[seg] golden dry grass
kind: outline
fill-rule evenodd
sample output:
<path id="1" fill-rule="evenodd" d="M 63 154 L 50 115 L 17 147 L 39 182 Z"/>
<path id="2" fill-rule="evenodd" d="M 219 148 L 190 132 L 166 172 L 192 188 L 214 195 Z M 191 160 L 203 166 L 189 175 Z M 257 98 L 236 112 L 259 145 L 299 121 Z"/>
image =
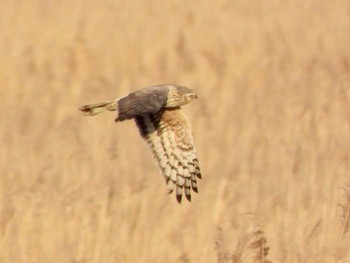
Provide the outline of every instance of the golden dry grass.
<path id="1" fill-rule="evenodd" d="M 269 249 L 267 257 L 253 260 L 261 262 L 349 262 L 349 191 L 341 188 L 350 182 L 350 1 L 344 0 L 228 1 L 151 1 L 91 0 L 63 1 L 51 0 L 10 1 L 0 0 L 0 7 L 0 141 L 0 262 L 220 262 L 217 243 L 229 262 L 246 262 L 237 260 L 242 244 L 248 244 L 245 249 Z M 200 193 L 193 197 L 192 203 L 177 204 L 174 196 L 167 196 L 165 185 L 146 145 L 141 140 L 132 121 L 115 126 L 113 113 L 85 119 L 76 109 L 81 105 L 118 97 L 138 88 L 159 83 L 175 83 L 189 86 L 198 92 L 200 99 L 184 108 L 192 122 L 203 176 L 199 186 Z M 254 215 L 259 230 L 243 231 L 242 218 L 246 213 Z M 257 233 L 257 241 L 243 242 L 252 238 L 251 233 Z M 223 234 L 218 238 L 218 227 Z"/>

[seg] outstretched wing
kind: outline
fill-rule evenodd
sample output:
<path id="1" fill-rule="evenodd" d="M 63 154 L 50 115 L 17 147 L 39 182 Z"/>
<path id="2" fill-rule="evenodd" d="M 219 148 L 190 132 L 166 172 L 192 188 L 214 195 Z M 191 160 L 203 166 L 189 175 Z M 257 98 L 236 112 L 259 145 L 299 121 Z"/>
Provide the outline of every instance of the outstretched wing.
<path id="1" fill-rule="evenodd" d="M 163 109 L 155 113 L 140 115 L 135 118 L 138 127 L 142 137 L 146 140 L 158 162 L 159 166 L 166 181 L 170 194 L 176 185 L 176 197 L 178 202 L 181 203 L 183 188 L 186 198 L 191 201 L 191 189 L 198 193 L 197 184 L 197 178 L 201 179 L 201 175 L 193 138 L 190 123 L 179 107 L 175 108 Z"/>
<path id="2" fill-rule="evenodd" d="M 167 86 L 151 86 L 153 87 L 148 87 L 135 92 L 131 93 L 127 96 L 122 98 L 118 101 L 118 116 L 117 121 L 121 121 L 134 118 L 139 115 L 142 115 L 150 113 L 155 113 L 165 106 L 167 100 L 169 89 Z"/>

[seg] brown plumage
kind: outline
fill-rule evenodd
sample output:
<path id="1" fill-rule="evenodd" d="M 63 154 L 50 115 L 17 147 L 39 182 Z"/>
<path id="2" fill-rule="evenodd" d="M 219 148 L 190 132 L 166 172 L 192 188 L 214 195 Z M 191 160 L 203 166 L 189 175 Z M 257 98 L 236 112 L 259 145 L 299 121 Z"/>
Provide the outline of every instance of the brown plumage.
<path id="1" fill-rule="evenodd" d="M 191 201 L 191 189 L 198 193 L 197 184 L 197 178 L 201 178 L 200 170 L 192 134 L 190 122 L 181 111 L 181 106 L 189 103 L 198 96 L 191 89 L 184 87 L 173 85 L 159 85 L 142 89 L 129 94 L 128 96 L 109 101 L 102 103 L 87 105 L 80 108 L 84 115 L 92 116 L 105 111 L 117 111 L 117 115 L 116 122 L 131 119 L 135 119 L 141 135 L 149 145 L 165 179 L 169 192 L 173 192 L 175 185 L 177 202 L 181 203 L 183 188 L 186 198 Z"/>

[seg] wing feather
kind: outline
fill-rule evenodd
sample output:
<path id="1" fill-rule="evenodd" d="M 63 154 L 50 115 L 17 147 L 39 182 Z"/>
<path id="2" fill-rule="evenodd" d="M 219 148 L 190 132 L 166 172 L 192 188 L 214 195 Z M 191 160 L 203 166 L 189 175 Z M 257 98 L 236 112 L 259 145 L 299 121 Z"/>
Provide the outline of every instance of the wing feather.
<path id="1" fill-rule="evenodd" d="M 167 101 L 167 97 L 168 95 L 169 89 L 163 86 L 153 86 L 131 93 L 127 96 L 120 99 L 118 103 L 118 117 L 115 121 L 121 121 L 134 118 L 137 116 L 146 114 L 155 113 L 161 110 L 165 105 Z"/>
<path id="2" fill-rule="evenodd" d="M 176 187 L 176 198 L 179 203 L 181 202 L 183 190 L 187 199 L 191 201 L 191 189 L 198 193 L 197 182 L 197 178 L 201 178 L 201 176 L 190 123 L 186 117 L 182 112 L 180 108 L 174 108 L 170 109 L 163 109 L 155 113 L 139 115 L 135 119 L 141 135 L 147 142 L 157 160 L 162 173 L 165 179 L 170 194 Z"/>

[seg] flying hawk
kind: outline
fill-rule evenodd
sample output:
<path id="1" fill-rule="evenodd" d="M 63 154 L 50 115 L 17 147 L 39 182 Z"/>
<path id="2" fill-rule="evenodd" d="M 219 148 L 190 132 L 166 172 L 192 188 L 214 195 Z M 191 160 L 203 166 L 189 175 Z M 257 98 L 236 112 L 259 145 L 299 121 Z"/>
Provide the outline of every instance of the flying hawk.
<path id="1" fill-rule="evenodd" d="M 197 178 L 201 179 L 201 175 L 192 133 L 191 128 L 191 124 L 181 110 L 181 106 L 188 104 L 194 99 L 197 98 L 197 94 L 189 88 L 175 85 L 158 85 L 141 89 L 121 98 L 106 102 L 82 106 L 80 109 L 86 116 L 92 116 L 105 111 L 116 111 L 117 115 L 116 122 L 118 122 L 130 119 L 135 119 L 137 125 L 141 135 L 146 141 L 158 162 L 161 172 L 165 179 L 169 193 L 173 192 L 176 185 L 176 198 L 179 203 L 181 202 L 183 189 L 186 197 L 191 202 L 191 189 L 198 193 L 197 184 Z"/>

